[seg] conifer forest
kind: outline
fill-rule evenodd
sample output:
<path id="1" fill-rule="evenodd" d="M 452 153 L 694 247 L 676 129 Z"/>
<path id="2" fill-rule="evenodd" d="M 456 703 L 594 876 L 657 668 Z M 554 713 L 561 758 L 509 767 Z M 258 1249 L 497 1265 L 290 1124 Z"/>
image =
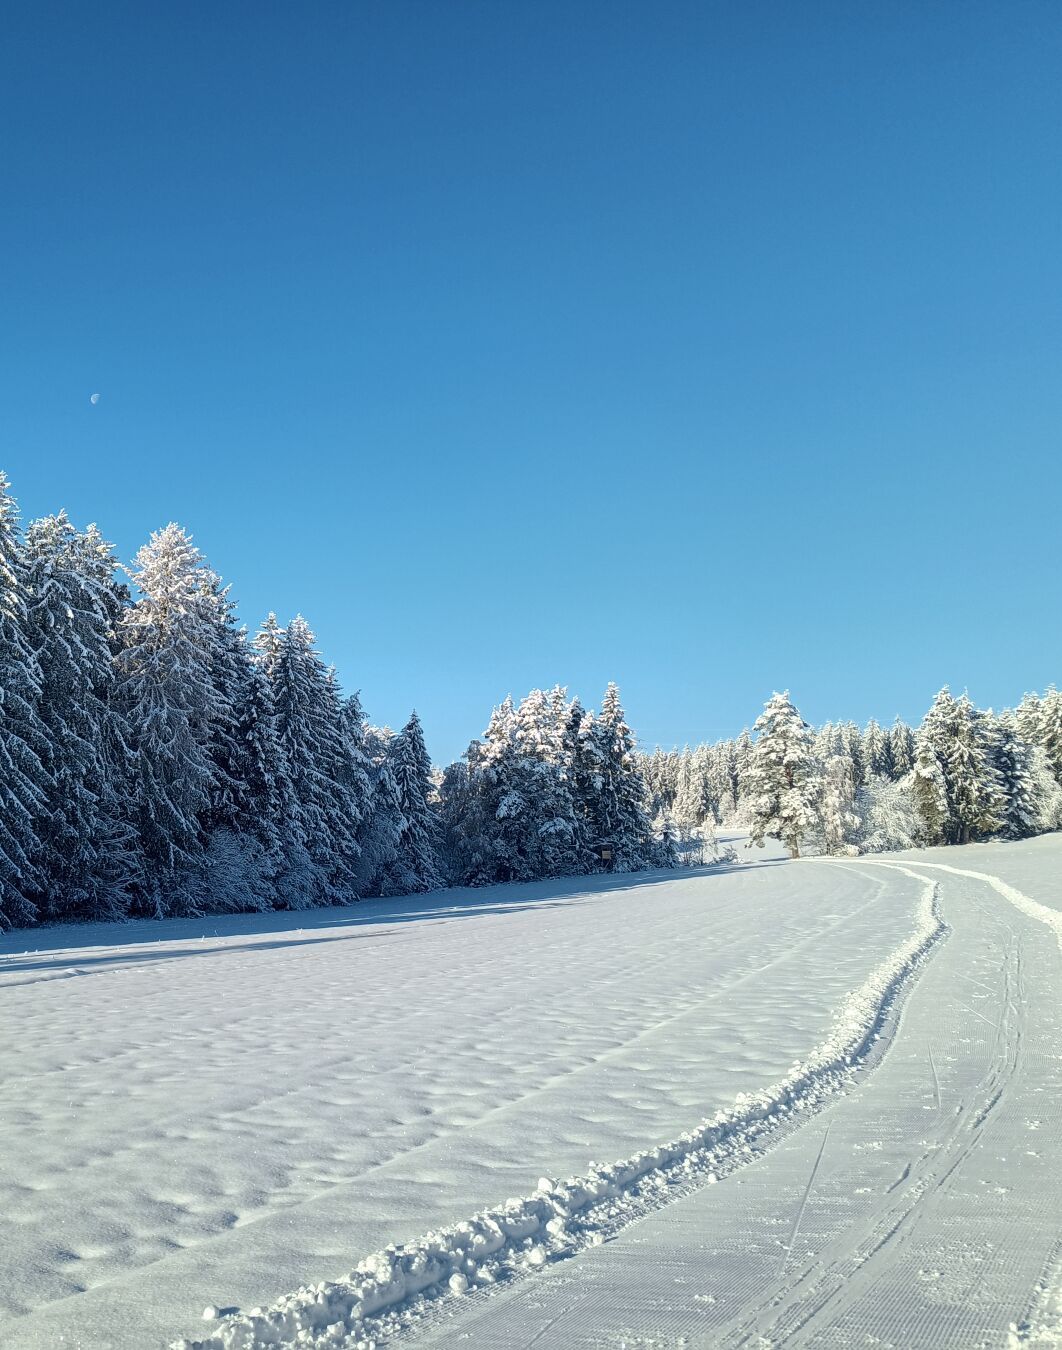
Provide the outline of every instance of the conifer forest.
<path id="1" fill-rule="evenodd" d="M 721 858 L 718 827 L 744 830 L 754 844 L 774 835 L 791 851 L 839 855 L 1035 835 L 1062 826 L 1062 695 L 1053 687 L 996 713 L 942 688 L 918 725 L 838 722 L 811 728 L 786 693 L 774 693 L 750 729 L 730 740 L 679 750 L 639 750 L 614 683 L 594 710 L 560 686 L 501 701 L 461 760 L 433 768 L 416 711 L 398 732 L 374 725 L 318 649 L 307 619 L 269 614 L 253 634 L 238 624 L 228 588 L 181 526 L 170 524 L 152 534 L 130 565 L 122 565 L 96 525 L 80 530 L 64 512 L 22 525 L 7 478 L 0 477 L 0 925 L 306 908 L 460 886 L 709 863 Z"/>

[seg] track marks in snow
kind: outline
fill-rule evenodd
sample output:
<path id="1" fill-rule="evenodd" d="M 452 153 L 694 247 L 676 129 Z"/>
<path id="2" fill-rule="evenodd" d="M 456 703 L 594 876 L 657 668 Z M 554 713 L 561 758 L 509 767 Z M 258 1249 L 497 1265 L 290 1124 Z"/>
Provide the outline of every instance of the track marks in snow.
<path id="1" fill-rule="evenodd" d="M 613 888 L 533 902 L 534 888 L 513 888 L 445 922 L 419 918 L 398 936 L 387 905 L 375 907 L 383 938 L 348 912 L 298 917 L 321 928 L 251 939 L 256 916 L 243 916 L 237 940 L 177 932 L 166 960 L 129 925 L 133 947 L 72 947 L 53 956 L 12 951 L 13 936 L 0 941 L 0 973 L 53 975 L 37 987 L 0 988 L 0 1018 L 17 1017 L 22 1051 L 0 1045 L 0 1240 L 9 1276 L 0 1289 L 0 1339 L 13 1335 L 13 1322 L 60 1301 L 88 1317 L 93 1300 L 70 1300 L 70 1269 L 50 1259 L 50 1236 L 60 1230 L 70 1251 L 94 1250 L 77 1282 L 133 1290 L 138 1266 L 158 1308 L 171 1269 L 174 1288 L 192 1262 L 174 1258 L 188 1248 L 231 1289 L 226 1269 L 247 1270 L 247 1248 L 260 1251 L 275 1294 L 336 1257 L 337 1231 L 347 1232 L 347 1249 L 365 1251 L 488 1202 L 505 1186 L 521 1193 L 543 1167 L 566 1175 L 592 1156 L 621 1157 L 647 1138 L 663 1138 L 749 1085 L 771 1081 L 823 1034 L 832 1004 L 902 932 L 909 909 L 882 901 L 878 881 L 797 890 L 783 869 L 754 865 L 738 871 Z M 849 940 L 837 915 L 859 907 L 859 937 Z M 532 1176 L 522 1166 L 528 1136 L 538 1139 Z M 59 966 L 94 971 L 93 978 L 60 979 Z M 159 1334 L 180 1325 L 184 1295 Z M 289 1243 L 290 1266 L 275 1256 L 281 1238 Z"/>
<path id="2" fill-rule="evenodd" d="M 1022 912 L 1044 924 L 1053 932 L 1062 952 L 1062 911 L 1050 908 L 1033 899 L 1017 888 L 997 876 L 979 871 L 959 868 L 943 864 L 918 861 L 915 865 L 981 881 L 989 886 Z"/>
<path id="3" fill-rule="evenodd" d="M 964 936 L 964 953 L 979 953 L 978 986 L 992 1016 L 972 1010 L 960 997 L 940 991 L 937 1016 L 956 1023 L 955 1034 L 944 1041 L 945 1090 L 928 1042 L 933 1105 L 920 1120 L 911 1081 L 916 1065 L 905 1075 L 894 1058 L 887 1071 L 895 1101 L 882 1112 L 882 1124 L 892 1115 L 893 1127 L 882 1131 L 889 1156 L 910 1149 L 899 1177 L 878 1187 L 852 1187 L 852 1168 L 842 1158 L 827 1161 L 818 1234 L 787 1279 L 748 1303 L 736 1316 L 713 1327 L 711 1343 L 737 1347 L 784 1343 L 788 1348 L 873 1343 L 958 1347 L 1000 1344 L 999 1310 L 1022 1300 L 1021 1274 L 1050 1220 L 1051 1205 L 1025 1183 L 1025 1195 L 1011 1194 L 1023 1181 L 1022 1167 L 1014 1164 L 1026 1102 L 1044 1089 L 1030 1070 L 1027 1048 L 1036 1004 L 1029 997 L 1022 940 L 1003 913 L 986 912 L 980 941 Z M 1056 1259 L 1036 1290 L 1041 1308 L 1010 1328 L 1011 1346 L 1058 1346 L 1052 1326 L 1062 1302 Z M 859 1106 L 873 1107 L 869 1084 L 834 1120 L 836 1144 L 859 1151 Z M 1044 908 L 1022 896 L 1019 904 L 1005 882 L 960 868 L 939 869 L 992 886 L 1025 913 L 1044 921 Z M 829 1211 L 845 1195 L 865 1197 L 848 1221 L 839 1224 Z M 1039 1056 L 1053 1039 L 1050 1029 L 1036 1027 Z M 974 1017 L 986 1030 L 962 1027 L 963 1017 Z M 1048 986 L 1057 1003 L 1057 966 Z M 901 1057 L 908 1063 L 919 1056 L 915 1048 Z M 998 1170 L 1009 1180 L 1005 1186 L 991 1176 Z M 899 868 L 875 859 L 873 866 Z"/>
<path id="4" fill-rule="evenodd" d="M 183 1350 L 249 1350 L 269 1346 L 359 1347 L 373 1343 L 371 1320 L 416 1296 L 447 1285 L 458 1294 L 589 1246 L 621 1223 L 662 1202 L 670 1184 L 708 1180 L 749 1160 L 779 1127 L 822 1105 L 848 1083 L 856 1065 L 872 1050 L 885 1015 L 906 980 L 944 930 L 935 906 L 936 884 L 920 878 L 923 890 L 915 931 L 844 1002 L 830 1036 L 778 1084 L 745 1097 L 678 1139 L 558 1184 L 545 1179 L 535 1193 L 399 1247 L 390 1247 L 363 1260 L 347 1279 L 304 1288 L 266 1309 L 227 1318 L 214 1336 L 181 1343 Z"/>

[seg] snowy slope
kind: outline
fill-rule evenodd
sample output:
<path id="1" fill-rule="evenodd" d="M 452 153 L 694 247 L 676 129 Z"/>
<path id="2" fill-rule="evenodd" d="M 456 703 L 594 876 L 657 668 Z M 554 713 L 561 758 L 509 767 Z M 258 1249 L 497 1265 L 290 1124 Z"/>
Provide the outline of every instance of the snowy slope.
<path id="1" fill-rule="evenodd" d="M 878 1346 L 922 1350 L 1062 1346 L 1062 1105 L 1062 965 L 1053 922 L 1062 887 L 1062 838 L 992 848 L 994 875 L 1007 888 L 1020 875 L 1050 908 L 1037 917 L 1028 891 L 1020 901 L 986 881 L 926 864 L 935 854 L 914 855 L 902 864 L 936 880 L 950 933 L 914 985 L 889 1054 L 861 1085 L 722 1184 L 688 1194 L 620 1233 L 612 1242 L 489 1296 L 448 1300 L 423 1322 L 413 1345 L 448 1346 L 460 1338 L 484 1350 L 699 1346 Z M 988 848 L 939 850 L 949 869 L 986 871 Z M 816 862 L 800 865 L 817 873 L 837 864 Z"/>
<path id="2" fill-rule="evenodd" d="M 344 1273 L 358 1257 L 533 1189 L 540 1174 L 567 1175 L 677 1136 L 742 1093 L 775 1082 L 828 1033 L 835 1008 L 915 929 L 921 887 L 898 874 L 793 867 L 769 861 L 692 876 L 618 877 L 435 895 L 318 914 L 38 931 L 0 939 L 0 1004 L 6 1034 L 0 1049 L 0 1249 L 4 1250 L 0 1342 L 7 1346 L 151 1347 L 194 1329 L 207 1303 L 262 1304 L 307 1281 Z"/>

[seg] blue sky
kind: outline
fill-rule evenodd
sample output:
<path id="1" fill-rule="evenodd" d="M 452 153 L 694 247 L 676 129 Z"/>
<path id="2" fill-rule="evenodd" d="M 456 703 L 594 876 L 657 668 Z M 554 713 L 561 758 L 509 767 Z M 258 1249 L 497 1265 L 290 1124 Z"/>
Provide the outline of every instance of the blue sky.
<path id="1" fill-rule="evenodd" d="M 244 621 L 304 611 L 347 688 L 360 688 L 371 717 L 397 725 L 417 706 L 437 760 L 457 756 L 502 695 L 560 681 L 592 703 L 614 677 L 643 742 L 673 744 L 737 733 L 774 689 L 788 686 L 809 719 L 919 717 L 944 681 L 998 706 L 1062 676 L 1058 564 L 1062 374 L 1062 13 L 1056 4 L 893 4 L 343 3 L 24 5 L 7 10 L 0 59 L 3 323 L 0 327 L 1 457 L 27 518 L 65 505 L 78 523 L 97 520 L 125 558 L 168 519 L 182 522 L 233 587 Z"/>

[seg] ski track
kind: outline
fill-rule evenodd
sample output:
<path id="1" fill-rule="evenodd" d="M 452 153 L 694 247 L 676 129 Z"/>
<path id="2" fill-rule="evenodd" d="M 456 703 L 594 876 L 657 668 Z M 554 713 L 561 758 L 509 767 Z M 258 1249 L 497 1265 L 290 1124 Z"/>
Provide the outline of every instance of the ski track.
<path id="1" fill-rule="evenodd" d="M 814 1117 L 720 1187 L 696 1191 L 635 1225 L 603 1249 L 487 1299 L 446 1300 L 421 1325 L 418 1346 L 449 1346 L 460 1337 L 481 1350 L 547 1350 L 696 1347 L 881 1347 L 886 1350 L 1057 1350 L 1062 1344 L 1062 1249 L 1057 1162 L 1062 1134 L 1062 1016 L 1058 952 L 1042 940 L 1043 924 L 1057 936 L 1059 914 L 995 875 L 905 858 L 903 864 L 874 860 L 858 864 L 941 876 L 952 934 L 905 1000 L 902 1025 L 884 1061 L 853 1092 L 835 1100 L 821 1126 Z M 984 886 L 1010 903 L 982 904 Z M 963 978 L 975 987 L 956 996 Z"/>
<path id="2" fill-rule="evenodd" d="M 536 1269 L 598 1243 L 642 1213 L 658 1207 L 672 1185 L 710 1184 L 748 1161 L 769 1144 L 771 1135 L 817 1110 L 849 1084 L 857 1068 L 876 1049 L 885 1017 L 907 980 L 945 930 L 935 904 L 936 884 L 905 868 L 895 869 L 924 882 L 914 931 L 845 1001 L 826 1040 L 779 1082 L 756 1093 L 742 1095 L 731 1109 L 722 1111 L 680 1137 L 610 1165 L 593 1165 L 588 1173 L 559 1183 L 544 1177 L 534 1193 L 398 1247 L 390 1247 L 363 1260 L 347 1279 L 305 1287 L 265 1308 L 226 1315 L 216 1332 L 201 1339 L 176 1341 L 174 1350 L 262 1350 L 266 1347 L 332 1347 L 359 1350 L 391 1337 L 430 1309 L 430 1301 L 410 1302 L 444 1288 L 457 1295 Z M 381 1314 L 405 1304 L 403 1320 L 381 1321 Z M 558 1319 L 554 1318 L 532 1336 L 529 1345 L 541 1340 Z"/>
<path id="3" fill-rule="evenodd" d="M 494 1029 L 470 1006 L 454 1069 L 443 1067 L 457 1090 L 411 1111 L 424 1128 L 411 1134 L 407 1105 L 361 1138 L 353 1169 L 340 1148 L 332 1166 L 310 1163 L 301 1180 L 221 1218 L 222 1227 L 270 1229 L 273 1220 L 317 1209 L 338 1246 L 372 1188 L 396 1195 L 413 1218 L 475 1192 L 458 1170 L 439 1171 L 439 1147 L 481 1151 L 467 1160 L 481 1180 L 533 1172 L 512 1151 L 542 1158 L 541 1143 L 525 1143 L 597 1093 L 601 1109 L 581 1111 L 568 1144 L 585 1127 L 589 1141 L 646 1137 L 630 1130 L 669 1114 L 648 1110 L 622 1083 L 637 1071 L 639 1094 L 669 1081 L 672 1113 L 684 1101 L 704 1100 L 680 1047 L 697 1045 L 708 1007 L 717 1045 L 756 1007 L 765 975 L 800 1025 L 815 1025 L 794 978 L 803 966 L 806 984 L 858 970 L 853 953 L 872 950 L 900 896 L 891 875 L 923 887 L 915 931 L 849 997 L 829 1035 L 772 1087 L 743 1093 L 692 1132 L 559 1183 L 545 1176 L 532 1194 L 359 1261 L 346 1279 L 298 1288 L 265 1309 L 212 1308 L 212 1324 L 173 1346 L 206 1350 L 331 1350 L 389 1344 L 395 1338 L 448 1347 L 460 1337 L 483 1349 L 877 1345 L 895 1350 L 1062 1347 L 1062 1240 L 1058 1240 L 1056 1160 L 1062 1098 L 1058 967 L 1029 933 L 1047 927 L 1062 950 L 1055 842 L 976 847 L 978 858 L 1015 871 L 1026 890 L 994 873 L 908 856 L 737 869 L 734 889 L 714 892 L 712 972 L 676 977 L 676 917 L 666 908 L 609 964 L 593 963 L 575 998 L 596 1010 L 594 1025 L 573 1011 L 562 1023 L 548 1015 L 540 1033 L 581 1027 L 565 1056 L 539 1054 L 522 1025 L 520 953 L 465 941 L 464 927 L 442 908 L 409 917 L 461 952 L 462 1000 L 492 981 L 514 979 L 512 1008 L 494 1013 Z M 120 1175 L 144 1166 L 144 1124 L 158 1118 L 154 1089 L 188 1078 L 180 1064 L 142 1079 L 150 1033 L 121 1048 L 98 1036 L 91 1016 L 70 1025 L 60 1054 L 14 1061 L 0 1082 L 0 1131 L 29 1142 L 26 1165 L 6 1177 L 0 1155 L 0 1198 L 35 1201 L 67 1177 Z M 104 1006 L 134 1005 L 160 970 L 208 972 L 203 997 L 170 1019 L 166 1049 L 193 1063 L 205 1015 L 218 1045 L 261 1045 L 275 1026 L 276 1002 L 247 1008 L 209 982 L 217 960 L 253 961 L 256 980 L 274 970 L 286 999 L 299 992 L 288 950 L 324 972 L 326 1001 L 336 1001 L 336 964 L 320 966 L 340 937 L 266 932 L 4 957 L 0 948 L 0 996 L 31 986 L 104 990 Z M 133 1251 L 129 1274 L 51 1289 L 36 1318 L 4 1320 L 0 1289 L 0 1341 L 14 1350 L 140 1350 L 163 1342 L 129 1324 L 133 1295 L 173 1309 L 176 1292 L 202 1289 L 211 1247 L 170 1259 L 163 1245 Z M 330 1109 L 362 1106 L 351 1084 L 349 1046 L 323 1038 L 303 1073 L 276 1080 L 242 1076 L 221 1110 L 211 1110 L 209 1131 L 193 1098 L 160 1136 L 177 1148 L 258 1143 L 295 1120 L 327 1127 Z M 104 1072 L 114 1084 L 132 1078 L 130 1120 L 116 1111 L 112 1143 L 64 1141 L 48 1118 L 34 1146 L 34 1103 Z M 777 950 L 753 961 L 740 916 L 753 894 L 781 882 L 781 895 L 814 893 L 794 877 L 842 873 L 860 879 L 844 901 L 821 902 L 803 933 L 792 922 L 770 936 Z M 543 896 L 524 931 L 567 959 L 575 931 L 593 932 L 595 894 Z M 506 1097 L 469 1095 L 462 1110 L 460 1065 L 467 1045 L 480 1052 L 513 1036 L 531 1053 L 499 1084 Z M 409 1093 L 409 1063 L 365 1055 L 378 1098 Z M 372 929 L 350 949 L 402 961 L 390 948 L 418 945 L 398 927 Z M 424 1011 L 398 1002 L 387 1012 L 388 1045 L 424 1033 Z M 943 886 L 958 932 L 915 982 L 944 927 L 929 897 Z M 284 1229 L 244 1252 L 241 1286 L 253 1287 L 246 1263 L 281 1253 Z M 163 1270 L 160 1299 L 135 1269 L 145 1254 Z M 52 1162 L 54 1176 L 44 1187 L 33 1147 Z M 185 1219 L 173 1181 L 156 1190 Z M 306 1238 L 275 1269 L 296 1269 Z M 51 1031 L 33 1008 L 25 1032 Z M 399 966 L 363 968 L 385 983 Z M 1045 978 L 1055 1027 L 1043 1026 Z M 70 1242 L 79 1266 L 97 1250 Z M 759 1037 L 779 1029 L 753 1012 Z M 654 892 L 631 878 L 630 900 Z M 1013 1198 L 1008 1167 L 1026 1181 Z M 976 1238 L 978 1222 L 1006 1239 Z"/>
<path id="4" fill-rule="evenodd" d="M 1044 924 L 1053 932 L 1062 952 L 1062 911 L 1043 905 L 1000 878 L 984 872 L 933 862 L 916 861 L 915 865 L 948 873 L 952 875 L 975 879 L 988 885 L 1023 913 Z M 890 865 L 880 862 L 876 865 Z"/>
<path id="5" fill-rule="evenodd" d="M 19 1036 L 0 1042 L 0 1343 L 8 1350 L 51 1350 L 62 1342 L 94 1350 L 144 1350 L 183 1330 L 188 1312 L 224 1292 L 243 1305 L 277 1296 L 318 1270 L 346 1271 L 352 1254 L 369 1251 L 531 1186 L 541 1167 L 566 1176 L 594 1157 L 621 1157 L 653 1138 L 665 1138 L 742 1091 L 777 1078 L 823 1036 L 835 1005 L 907 930 L 914 893 L 890 894 L 881 879 L 797 886 L 783 868 L 755 865 L 691 875 L 597 879 L 435 896 L 431 902 L 403 900 L 298 917 L 302 929 L 277 931 L 285 916 L 42 930 L 0 938 L 0 1019 L 18 1026 Z M 401 913 L 417 921 L 394 937 Z"/>

